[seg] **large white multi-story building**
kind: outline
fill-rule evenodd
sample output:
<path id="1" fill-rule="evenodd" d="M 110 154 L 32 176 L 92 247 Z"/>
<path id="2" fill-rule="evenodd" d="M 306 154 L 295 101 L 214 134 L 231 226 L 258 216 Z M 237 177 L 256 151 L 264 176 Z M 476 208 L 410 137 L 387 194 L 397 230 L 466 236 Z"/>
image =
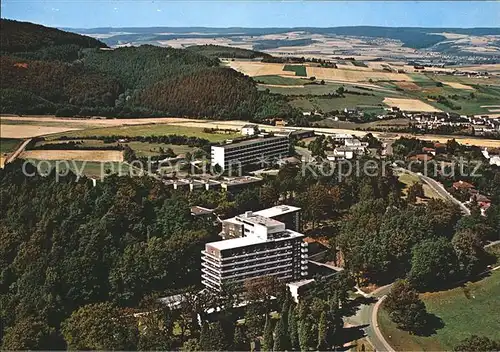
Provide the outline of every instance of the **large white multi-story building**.
<path id="1" fill-rule="evenodd" d="M 302 227 L 300 214 L 301 208 L 288 205 L 279 205 L 273 207 L 253 212 L 253 215 L 261 216 L 273 219 L 284 223 L 286 228 L 300 233 Z M 245 223 L 238 220 L 238 217 L 231 217 L 233 218 L 226 219 L 222 221 L 222 230 L 220 234 L 223 239 L 227 239 L 244 236 Z"/>
<path id="2" fill-rule="evenodd" d="M 268 276 L 274 276 L 284 281 L 292 281 L 302 279 L 308 275 L 308 252 L 307 243 L 303 242 L 304 235 L 285 228 L 285 224 L 279 221 L 250 212 L 235 217 L 237 221 L 243 224 L 243 237 L 234 238 L 206 244 L 205 249 L 202 253 L 202 283 L 208 288 L 219 291 L 225 283 L 232 283 L 241 284 L 250 279 Z"/>
<path id="3" fill-rule="evenodd" d="M 260 163 L 265 164 L 270 162 L 274 159 L 283 158 L 289 156 L 289 138 L 282 136 L 269 136 L 249 139 L 241 141 L 211 147 L 211 166 L 219 165 L 224 171 L 232 168 L 237 169 L 242 166 Z"/>

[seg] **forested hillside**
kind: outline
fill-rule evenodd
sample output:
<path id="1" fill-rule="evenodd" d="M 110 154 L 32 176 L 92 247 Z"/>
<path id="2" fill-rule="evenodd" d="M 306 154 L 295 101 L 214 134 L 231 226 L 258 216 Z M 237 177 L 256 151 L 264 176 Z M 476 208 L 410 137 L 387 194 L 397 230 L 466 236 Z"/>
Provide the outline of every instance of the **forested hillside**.
<path id="1" fill-rule="evenodd" d="M 214 68 L 214 69 L 195 72 L 189 75 L 179 76 L 171 80 L 167 79 L 143 91 L 138 97 L 138 105 L 147 106 L 159 111 L 165 111 L 170 114 L 185 116 L 203 117 L 207 115 L 223 119 L 229 116 L 236 116 L 247 119 L 260 118 L 265 118 L 269 116 L 280 117 L 286 117 L 293 116 L 293 110 L 285 103 L 279 105 L 280 97 L 271 96 L 257 91 L 253 80 L 236 71 L 223 68 Z M 275 111 L 264 111 L 268 108 L 275 109 Z"/>
<path id="2" fill-rule="evenodd" d="M 1 19 L 0 23 L 1 35 L 2 39 L 1 44 L 1 48 L 2 52 L 25 52 L 38 50 L 49 46 L 68 45 L 76 45 L 83 48 L 93 48 L 106 47 L 105 44 L 91 37 L 81 35 L 27 22 L 23 22 L 5 19 Z"/>
<path id="3" fill-rule="evenodd" d="M 187 50 L 155 47 L 150 45 L 103 50 L 104 44 L 94 39 L 53 29 L 22 22 L 2 20 L 1 93 L 1 112 L 23 114 L 55 114 L 59 116 L 91 116 L 96 115 L 130 117 L 153 116 L 184 116 L 225 119 L 235 118 L 262 119 L 299 116 L 298 112 L 291 108 L 283 97 L 258 91 L 253 80 L 238 73 L 229 68 L 222 68 L 217 58 L 197 53 L 197 49 Z M 34 38 L 44 31 L 48 32 L 46 39 L 35 42 L 27 39 L 32 33 Z M 6 45 L 4 49 L 4 26 Z"/>
<path id="4" fill-rule="evenodd" d="M 160 81 L 178 76 L 188 75 L 195 72 L 219 65 L 218 59 L 213 59 L 187 51 L 178 49 L 157 47 L 149 45 L 138 47 L 119 48 L 111 51 L 90 51 L 86 53 L 83 61 L 86 67 L 101 72 L 105 72 L 118 78 L 125 88 L 132 89 L 143 88 Z"/>
<path id="5" fill-rule="evenodd" d="M 21 22 L 12 20 L 0 19 L 1 41 L 1 50 L 2 54 L 9 53 L 16 53 L 16 55 L 36 59 L 57 59 L 61 60 L 76 59 L 80 49 L 87 48 L 102 48 L 107 46 L 94 38 L 39 25 L 27 22 Z"/>
<path id="6" fill-rule="evenodd" d="M 20 60 L 12 57 L 2 56 L 0 60 L 0 70 L 2 78 L 0 85 L 2 92 L 2 112 L 15 111 L 21 113 L 55 113 L 58 108 L 64 108 L 63 104 L 70 106 L 107 107 L 114 107 L 115 101 L 122 90 L 120 83 L 110 75 L 96 71 L 90 70 L 80 64 L 69 64 L 61 62 L 25 60 Z M 38 101 L 34 106 L 26 99 L 26 95 Z"/>

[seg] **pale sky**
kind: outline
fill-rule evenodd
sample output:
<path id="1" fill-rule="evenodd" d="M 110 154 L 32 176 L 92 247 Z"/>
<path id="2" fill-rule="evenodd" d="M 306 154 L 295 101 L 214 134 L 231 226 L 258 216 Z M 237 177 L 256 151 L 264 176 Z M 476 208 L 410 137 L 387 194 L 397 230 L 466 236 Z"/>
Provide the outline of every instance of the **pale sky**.
<path id="1" fill-rule="evenodd" d="M 268 1 L 218 1 L 200 0 L 196 1 L 144 0 L 1 0 L 2 17 L 33 22 L 49 26 L 80 28 L 107 27 L 139 27 L 162 26 L 183 27 L 194 26 L 217 27 L 327 27 L 359 25 L 425 27 L 500 27 L 500 1 Z"/>

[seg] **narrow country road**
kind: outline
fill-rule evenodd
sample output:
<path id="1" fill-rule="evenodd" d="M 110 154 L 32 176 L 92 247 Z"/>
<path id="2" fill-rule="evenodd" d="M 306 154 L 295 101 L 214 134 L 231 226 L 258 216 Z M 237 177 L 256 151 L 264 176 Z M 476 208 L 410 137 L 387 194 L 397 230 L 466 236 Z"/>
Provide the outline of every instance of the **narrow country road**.
<path id="1" fill-rule="evenodd" d="M 26 147 L 32 140 L 33 139 L 29 138 L 22 142 L 17 149 L 8 156 L 5 160 L 4 164 L 6 164 L 12 162 L 24 151 Z"/>
<path id="2" fill-rule="evenodd" d="M 454 197 L 446 190 L 442 184 L 431 178 L 427 176 L 425 176 L 421 174 L 416 174 L 418 177 L 436 192 L 443 197 L 456 204 L 459 206 L 464 214 L 469 215 L 471 214 L 470 210 L 461 202 Z"/>
<path id="3" fill-rule="evenodd" d="M 377 318 L 378 309 L 384 298 L 390 291 L 392 284 L 391 284 L 378 288 L 369 295 L 378 301 L 374 304 L 362 304 L 358 309 L 355 315 L 346 318 L 346 322 L 354 326 L 361 326 L 365 325 L 364 331 L 367 339 L 376 351 L 388 351 L 393 352 L 394 350 L 386 341 L 378 327 Z"/>
<path id="4" fill-rule="evenodd" d="M 466 215 L 470 215 L 471 213 L 469 209 L 465 205 L 446 190 L 442 184 L 435 180 L 431 178 L 420 173 L 416 173 L 407 169 L 399 167 L 394 167 L 394 170 L 398 172 L 411 174 L 419 178 L 423 182 L 429 186 L 429 187 L 443 198 L 459 206 L 462 212 Z"/>

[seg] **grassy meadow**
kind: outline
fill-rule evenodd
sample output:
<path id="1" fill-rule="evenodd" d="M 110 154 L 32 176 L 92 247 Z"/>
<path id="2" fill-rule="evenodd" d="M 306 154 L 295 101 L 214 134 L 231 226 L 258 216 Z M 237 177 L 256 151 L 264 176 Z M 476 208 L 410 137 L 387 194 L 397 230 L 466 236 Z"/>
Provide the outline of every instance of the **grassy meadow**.
<path id="1" fill-rule="evenodd" d="M 154 156 L 162 154 L 160 148 L 164 150 L 171 148 L 175 154 L 183 154 L 194 151 L 197 148 L 190 147 L 186 145 L 179 145 L 156 143 L 150 143 L 135 141 L 129 141 L 131 142 L 123 143 L 131 147 L 138 157 L 143 157 Z M 62 141 L 58 140 L 50 140 L 37 142 L 36 146 L 45 145 L 50 145 L 71 142 L 79 142 L 79 147 L 92 148 L 98 148 L 116 146 L 120 143 L 105 143 L 101 140 L 75 139 L 73 140 L 66 140 Z"/>
<path id="2" fill-rule="evenodd" d="M 21 144 L 21 139 L 7 138 L 0 138 L 0 154 L 9 153 L 13 152 L 19 144 L 20 142 Z"/>
<path id="3" fill-rule="evenodd" d="M 291 71 L 295 72 L 295 76 L 298 76 L 307 77 L 307 73 L 306 68 L 304 65 L 285 65 L 283 69 L 283 71 Z"/>
<path id="4" fill-rule="evenodd" d="M 292 78 L 288 77 L 284 77 L 276 75 L 265 75 L 263 76 L 258 76 L 254 77 L 255 81 L 261 84 L 276 85 L 283 85 L 288 86 L 302 85 L 311 81 L 307 79 Z"/>
<path id="5" fill-rule="evenodd" d="M 379 312 L 379 327 L 389 343 L 396 351 L 427 351 L 450 350 L 463 339 L 473 334 L 486 336 L 500 341 L 500 315 L 493 313 L 500 311 L 500 270 L 491 273 L 491 275 L 476 282 L 470 282 L 454 289 L 438 292 L 421 294 L 421 298 L 425 302 L 428 312 L 442 320 L 442 327 L 437 327 L 435 333 L 429 336 L 422 336 L 412 335 L 397 328 L 383 308 Z"/>
<path id="6" fill-rule="evenodd" d="M 46 160 L 28 159 L 31 163 L 37 167 L 42 174 L 47 173 L 58 165 L 58 170 L 63 171 L 68 169 L 76 174 L 83 175 L 88 177 L 100 179 L 101 177 L 105 177 L 112 174 L 117 174 L 121 176 L 130 175 L 134 172 L 128 164 L 121 162 L 101 162 L 79 161 L 62 161 Z"/>
<path id="7" fill-rule="evenodd" d="M 62 136 L 66 136 L 70 138 L 88 137 L 95 136 L 101 137 L 118 135 L 121 136 L 131 137 L 140 136 L 149 136 L 174 135 L 172 134 L 197 137 L 206 139 L 212 142 L 219 142 L 241 135 L 237 132 L 231 133 L 208 133 L 203 131 L 203 128 L 176 126 L 165 124 L 151 124 L 149 125 L 121 126 L 115 127 L 93 128 L 84 130 L 65 132 L 49 136 L 47 139 L 52 140 Z"/>

